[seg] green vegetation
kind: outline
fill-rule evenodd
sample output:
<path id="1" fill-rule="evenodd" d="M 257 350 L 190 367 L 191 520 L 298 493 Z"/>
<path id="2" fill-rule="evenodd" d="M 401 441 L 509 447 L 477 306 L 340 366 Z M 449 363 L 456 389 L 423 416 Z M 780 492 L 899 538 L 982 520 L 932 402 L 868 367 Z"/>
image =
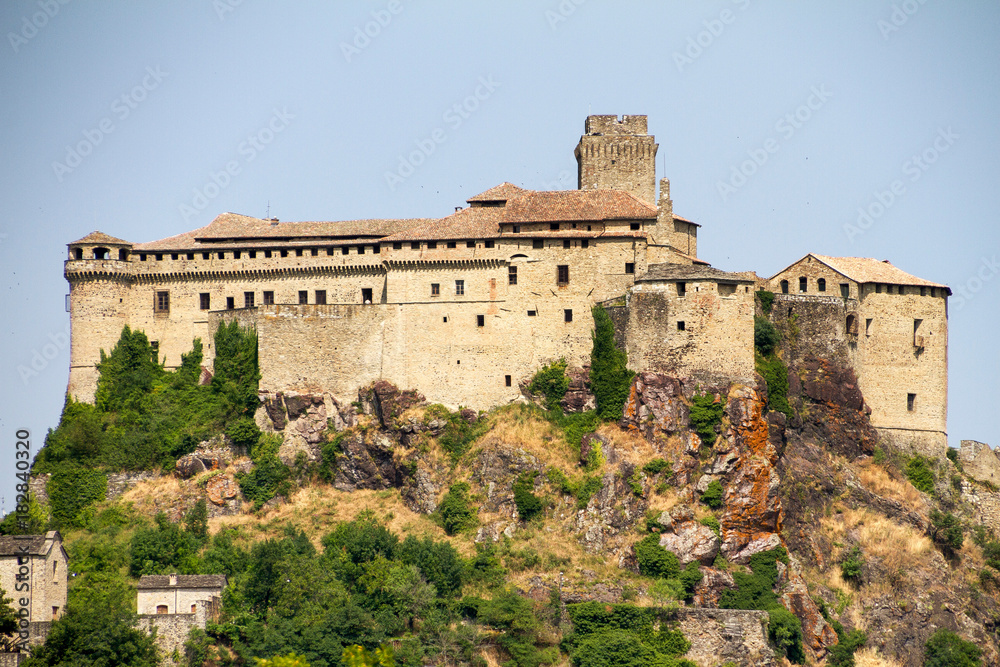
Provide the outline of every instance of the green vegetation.
<path id="1" fill-rule="evenodd" d="M 464 482 L 459 482 L 452 485 L 439 506 L 438 513 L 442 526 L 448 535 L 454 535 L 464 530 L 470 529 L 478 525 L 477 509 L 470 505 L 469 493 L 470 485 Z"/>
<path id="2" fill-rule="evenodd" d="M 717 480 L 714 480 L 708 484 L 705 492 L 701 495 L 701 501 L 713 509 L 722 508 L 724 491 L 721 482 Z"/>
<path id="3" fill-rule="evenodd" d="M 592 308 L 595 329 L 592 335 L 593 345 L 591 356 L 590 387 L 596 399 L 597 411 L 601 419 L 607 421 L 617 421 L 622 418 L 624 404 L 628 397 L 631 383 L 634 373 L 627 368 L 627 354 L 616 346 L 614 335 L 614 326 L 610 317 L 602 306 L 597 305 Z"/>
<path id="4" fill-rule="evenodd" d="M 670 462 L 660 458 L 654 458 L 645 464 L 642 469 L 644 472 L 650 475 L 656 475 L 665 470 L 669 471 L 671 468 Z"/>
<path id="5" fill-rule="evenodd" d="M 932 466 L 932 461 L 920 455 L 916 455 L 907 461 L 904 471 L 906 476 L 915 488 L 925 493 L 933 495 L 935 479 L 934 472 Z"/>
<path id="6" fill-rule="evenodd" d="M 721 526 L 719 520 L 714 516 L 709 515 L 705 517 L 700 520 L 700 524 L 710 528 L 715 534 L 715 535 L 721 539 Z"/>
<path id="7" fill-rule="evenodd" d="M 716 398 L 715 394 L 703 393 L 693 395 L 690 410 L 690 421 L 691 425 L 700 438 L 703 444 L 707 446 L 712 446 L 717 438 L 715 429 L 721 422 L 726 407 L 722 397 Z"/>
<path id="8" fill-rule="evenodd" d="M 756 295 L 760 303 L 765 316 L 770 315 L 775 297 L 775 293 L 765 290 L 757 290 Z"/>
<path id="9" fill-rule="evenodd" d="M 792 418 L 793 412 L 787 398 L 788 388 L 788 367 L 777 354 L 778 345 L 781 340 L 781 335 L 770 321 L 759 316 L 755 316 L 754 325 L 755 359 L 756 370 L 765 380 L 768 392 L 768 409 L 784 413 L 788 418 Z"/>
<path id="10" fill-rule="evenodd" d="M 858 546 L 854 546 L 845 554 L 840 564 L 842 576 L 844 580 L 857 584 L 861 584 L 865 560 L 863 554 Z"/>
<path id="11" fill-rule="evenodd" d="M 934 542 L 940 546 L 946 555 L 951 555 L 960 550 L 964 542 L 964 531 L 959 519 L 949 512 L 942 512 L 933 508 L 930 514 L 931 525 L 930 530 L 930 535 Z"/>
<path id="12" fill-rule="evenodd" d="M 528 388 L 534 394 L 541 394 L 545 396 L 545 405 L 547 410 L 553 410 L 560 406 L 560 402 L 566 394 L 569 384 L 569 379 L 565 374 L 567 363 L 565 359 L 560 360 L 545 366 L 535 374 Z"/>
<path id="13" fill-rule="evenodd" d="M 107 477 L 102 471 L 81 466 L 68 461 L 64 461 L 50 468 L 51 476 L 45 488 L 49 496 L 49 508 L 56 525 L 70 527 L 81 527 L 85 520 L 84 509 L 96 502 L 104 500 L 107 489 Z"/>
<path id="14" fill-rule="evenodd" d="M 754 340 L 755 346 L 763 356 L 770 356 L 774 351 L 781 339 L 781 335 L 770 321 L 763 317 L 755 316 L 754 321 Z"/>
<path id="15" fill-rule="evenodd" d="M 634 546 L 641 575 L 661 579 L 672 579 L 677 577 L 681 570 L 679 561 L 675 555 L 659 545 L 660 536 L 654 533 L 646 536 Z"/>
<path id="16" fill-rule="evenodd" d="M 185 530 L 173 523 L 161 512 L 155 517 L 155 527 L 138 529 L 131 538 L 129 574 L 136 578 L 145 574 L 165 574 L 173 572 L 185 574 L 197 574 L 200 566 L 198 554 L 203 542 L 195 533 Z"/>
<path id="17" fill-rule="evenodd" d="M 542 512 L 543 506 L 541 500 L 533 493 L 534 481 L 538 474 L 538 471 L 527 471 L 520 474 L 513 485 L 514 501 L 521 519 L 525 521 L 530 521 Z"/>
<path id="18" fill-rule="evenodd" d="M 573 631 L 563 640 L 563 648 L 569 652 L 574 667 L 693 667 L 693 663 L 680 657 L 690 648 L 690 644 L 679 630 L 670 629 L 668 612 L 659 609 L 625 604 L 607 605 L 595 602 L 568 605 L 569 614 L 573 622 Z"/>
<path id="19" fill-rule="evenodd" d="M 928 640 L 925 645 L 925 652 L 924 667 L 980 667 L 982 650 L 973 643 L 962 639 L 955 633 L 940 627 Z"/>
<path id="20" fill-rule="evenodd" d="M 16 643 L 15 638 L 11 635 L 18 629 L 18 617 L 13 607 L 11 606 L 14 601 L 12 598 L 8 598 L 4 589 L 0 586 L 0 652 L 13 652 Z"/>
<path id="21" fill-rule="evenodd" d="M 463 417 L 461 409 L 453 412 L 438 403 L 428 406 L 424 414 L 425 423 L 435 420 L 442 420 L 447 423 L 437 438 L 438 444 L 451 454 L 453 462 L 457 462 L 466 452 L 473 441 L 482 435 L 490 428 L 487 420 L 479 418 L 472 420 Z"/>

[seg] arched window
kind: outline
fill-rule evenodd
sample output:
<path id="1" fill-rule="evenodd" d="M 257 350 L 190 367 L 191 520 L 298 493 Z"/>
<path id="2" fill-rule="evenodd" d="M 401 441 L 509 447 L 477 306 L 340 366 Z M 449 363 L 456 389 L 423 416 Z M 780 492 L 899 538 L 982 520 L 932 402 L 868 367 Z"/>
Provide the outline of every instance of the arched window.
<path id="1" fill-rule="evenodd" d="M 108 259 L 109 252 L 108 248 L 98 247 L 94 249 L 94 258 L 99 260 L 103 260 Z"/>
<path id="2" fill-rule="evenodd" d="M 820 292 L 825 292 L 826 290 L 826 282 L 825 278 L 821 278 L 817 279 L 817 290 Z"/>
<path id="3" fill-rule="evenodd" d="M 782 280 L 780 284 L 782 294 L 788 294 L 789 292 L 789 284 L 788 280 Z"/>
<path id="4" fill-rule="evenodd" d="M 159 615 L 168 614 L 168 606 L 166 605 L 157 605 L 156 609 L 156 613 Z"/>

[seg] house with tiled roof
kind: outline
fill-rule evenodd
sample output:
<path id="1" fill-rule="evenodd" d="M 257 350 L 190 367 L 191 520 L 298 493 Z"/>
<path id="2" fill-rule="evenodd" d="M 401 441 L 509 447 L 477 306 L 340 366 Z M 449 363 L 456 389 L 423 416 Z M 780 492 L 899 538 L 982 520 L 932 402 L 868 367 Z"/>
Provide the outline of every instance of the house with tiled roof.
<path id="1" fill-rule="evenodd" d="M 49 531 L 43 535 L 18 535 L 0 536 L 0 586 L 7 596 L 15 601 L 15 612 L 21 614 L 21 608 L 26 610 L 29 622 L 21 637 L 24 643 L 30 645 L 43 642 L 52 622 L 63 615 L 67 599 L 67 575 L 68 555 L 62 545 L 62 537 L 58 531 Z"/>
<path id="2" fill-rule="evenodd" d="M 191 630 L 195 628 L 204 629 L 209 620 L 217 621 L 221 610 L 221 596 L 228 582 L 226 575 L 190 575 L 170 574 L 166 575 L 142 575 L 137 586 L 137 599 L 138 627 L 151 632 L 155 629 L 155 641 L 168 664 L 176 664 L 171 657 L 175 652 L 182 653 Z"/>

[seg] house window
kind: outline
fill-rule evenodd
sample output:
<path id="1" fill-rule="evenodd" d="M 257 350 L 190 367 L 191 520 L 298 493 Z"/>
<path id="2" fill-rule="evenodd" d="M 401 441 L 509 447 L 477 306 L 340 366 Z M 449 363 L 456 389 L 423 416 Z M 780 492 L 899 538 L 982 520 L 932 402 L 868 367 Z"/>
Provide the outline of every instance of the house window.
<path id="1" fill-rule="evenodd" d="M 402 242 L 394 242 L 393 245 L 393 250 L 401 250 L 402 248 Z"/>
<path id="2" fill-rule="evenodd" d="M 195 254 L 193 253 L 187 253 L 186 255 L 186 259 L 190 260 L 194 260 L 195 258 Z M 120 254 L 120 259 L 125 259 L 125 251 L 121 249 Z M 251 253 L 251 256 L 253 256 L 253 253 Z"/>
<path id="3" fill-rule="evenodd" d="M 263 291 L 263 305 L 272 305 L 275 303 L 274 298 L 274 291 Z"/>
<path id="4" fill-rule="evenodd" d="M 57 606 L 53 606 L 52 609 L 52 619 L 55 620 L 58 618 L 59 607 Z"/>
<path id="5" fill-rule="evenodd" d="M 241 259 L 241 252 L 239 251 L 234 251 L 234 259 Z M 176 259 L 176 255 L 174 255 L 173 258 Z"/>
<path id="6" fill-rule="evenodd" d="M 583 239 L 581 242 L 581 248 L 588 248 L 589 246 L 589 239 Z"/>
<path id="7" fill-rule="evenodd" d="M 677 321 L 676 326 L 677 330 L 680 331 L 685 331 L 686 329 L 686 325 L 685 321 Z"/>
<path id="8" fill-rule="evenodd" d="M 341 249 L 341 254 L 344 255 L 349 255 L 349 247 L 347 246 L 342 246 Z"/>
<path id="9" fill-rule="evenodd" d="M 550 231 L 557 231 L 560 229 L 560 225 L 557 223 L 550 223 Z"/>
<path id="10" fill-rule="evenodd" d="M 483 315 L 477 315 L 477 327 L 484 327 L 485 323 L 485 316 Z"/>
<path id="11" fill-rule="evenodd" d="M 156 291 L 154 299 L 154 312 L 163 313 L 169 313 L 169 291 Z"/>
<path id="12" fill-rule="evenodd" d="M 845 283 L 841 283 L 840 288 L 841 296 L 846 299 L 850 297 L 850 288 L 849 284 Z"/>
<path id="13" fill-rule="evenodd" d="M 566 249 L 571 249 L 572 245 L 572 241 L 567 239 L 563 241 L 563 248 Z"/>
<path id="14" fill-rule="evenodd" d="M 877 283 L 875 285 L 875 291 L 878 295 L 879 294 L 882 292 L 882 285 Z"/>
<path id="15" fill-rule="evenodd" d="M 817 290 L 820 292 L 825 292 L 826 290 L 826 280 L 823 278 L 819 278 L 817 281 Z"/>
<path id="16" fill-rule="evenodd" d="M 686 295 L 686 282 L 677 282 L 677 296 L 682 297 Z"/>
<path id="17" fill-rule="evenodd" d="M 634 222 L 630 224 L 630 230 L 635 231 L 637 231 L 641 229 L 641 227 L 640 223 Z"/>
<path id="18" fill-rule="evenodd" d="M 866 336 L 870 336 L 873 319 L 871 318 L 867 318 L 866 321 Z"/>
<path id="19" fill-rule="evenodd" d="M 926 287 L 921 286 L 920 289 L 920 296 L 926 296 L 927 293 L 926 288 Z"/>
<path id="20" fill-rule="evenodd" d="M 210 293 L 200 293 L 199 297 L 200 303 L 200 310 L 210 310 Z"/>
<path id="21" fill-rule="evenodd" d="M 512 376 L 510 375 L 505 375 L 505 386 L 510 387 L 512 386 Z"/>
<path id="22" fill-rule="evenodd" d="M 508 266 L 508 285 L 517 285 L 517 266 Z"/>
<path id="23" fill-rule="evenodd" d="M 519 233 L 520 231 L 520 226 L 518 225 L 513 225 L 512 230 L 513 233 Z"/>
<path id="24" fill-rule="evenodd" d="M 557 284 L 561 285 L 565 285 L 569 283 L 569 265 L 557 265 Z"/>
<path id="25" fill-rule="evenodd" d="M 437 245 L 436 241 L 428 241 L 427 244 L 427 248 L 430 249 L 436 249 Z"/>
<path id="26" fill-rule="evenodd" d="M 155 256 L 156 260 L 158 261 L 162 261 L 163 259 L 163 254 L 161 253 L 157 253 Z"/>
<path id="27" fill-rule="evenodd" d="M 168 614 L 168 606 L 166 605 L 157 605 L 156 609 L 156 613 L 159 615 L 163 615 Z"/>
<path id="28" fill-rule="evenodd" d="M 431 284 L 431 296 L 439 296 L 440 294 L 440 285 L 436 283 L 432 283 L 434 284 Z"/>
<path id="29" fill-rule="evenodd" d="M 362 304 L 371 304 L 373 301 L 373 290 L 370 288 L 362 288 Z"/>
<path id="30" fill-rule="evenodd" d="M 907 393 L 907 410 L 911 412 L 915 411 L 915 406 L 916 394 L 912 393 Z"/>
<path id="31" fill-rule="evenodd" d="M 543 249 L 544 247 L 544 240 L 540 239 L 534 239 L 533 242 L 533 249 Z"/>
<path id="32" fill-rule="evenodd" d="M 491 249 L 495 247 L 494 241 L 492 240 L 488 240 L 484 241 L 484 248 L 486 248 Z"/>
<path id="33" fill-rule="evenodd" d="M 325 305 L 327 302 L 327 294 L 325 290 L 315 290 L 315 303 L 318 305 Z"/>
<path id="34" fill-rule="evenodd" d="M 449 241 L 451 242 L 447 242 L 447 248 L 450 249 L 454 249 L 458 246 L 457 245 L 455 241 Z"/>
<path id="35" fill-rule="evenodd" d="M 150 348 L 152 352 L 157 353 L 158 353 L 159 347 L 159 341 L 153 340 L 154 341 L 150 341 Z"/>
<path id="36" fill-rule="evenodd" d="M 256 251 L 249 251 L 249 256 L 251 259 L 255 259 L 256 257 Z M 189 259 L 193 259 L 193 257 L 189 257 Z"/>
<path id="37" fill-rule="evenodd" d="M 196 606 L 197 605 L 193 604 L 191 606 L 191 613 L 196 613 Z"/>
<path id="38" fill-rule="evenodd" d="M 799 277 L 799 293 L 806 293 L 807 289 L 808 279 L 805 277 Z"/>
<path id="39" fill-rule="evenodd" d="M 920 333 L 920 328 L 922 323 L 922 319 L 914 319 L 913 324 L 913 342 L 914 346 L 919 347 L 924 347 L 924 337 Z"/>
<path id="40" fill-rule="evenodd" d="M 455 280 L 455 294 L 458 296 L 462 296 L 465 294 L 464 289 L 464 280 Z"/>
<path id="41" fill-rule="evenodd" d="M 202 259 L 205 260 L 209 260 L 210 258 L 210 253 L 206 252 L 203 252 L 202 255 Z M 144 261 L 144 257 L 143 255 L 143 259 Z"/>
<path id="42" fill-rule="evenodd" d="M 476 246 L 476 242 L 471 240 L 466 242 L 466 247 L 469 248 L 475 248 Z"/>
<path id="43" fill-rule="evenodd" d="M 527 316 L 531 317 L 535 317 L 537 315 L 537 311 L 535 310 L 528 310 L 527 312 Z"/>
<path id="44" fill-rule="evenodd" d="M 302 257 L 303 255 L 303 249 L 299 248 L 295 250 L 295 255 L 298 257 Z"/>
<path id="45" fill-rule="evenodd" d="M 233 310 L 235 307 L 235 302 L 234 297 L 226 297 L 226 309 L 229 310 Z"/>
<path id="46" fill-rule="evenodd" d="M 284 249 L 283 249 L 281 250 L 280 251 L 280 257 L 284 258 L 288 257 L 288 251 Z"/>
<path id="47" fill-rule="evenodd" d="M 789 284 L 787 280 L 782 280 L 780 283 L 781 293 L 784 294 L 788 294 L 789 292 Z"/>
<path id="48" fill-rule="evenodd" d="M 420 243 L 418 242 L 411 242 L 410 245 L 411 250 L 420 250 Z"/>
<path id="49" fill-rule="evenodd" d="M 245 308 L 250 308 L 254 307 L 255 303 L 255 296 L 254 292 L 244 292 Z"/>
<path id="50" fill-rule="evenodd" d="M 319 249 L 317 248 L 313 248 L 310 250 L 310 254 L 313 256 L 318 256 L 319 252 Z"/>
<path id="51" fill-rule="evenodd" d="M 443 323 L 447 323 L 448 321 L 448 320 L 447 316 L 444 316 L 443 319 Z"/>
<path id="52" fill-rule="evenodd" d="M 308 304 L 308 293 L 305 289 L 298 292 L 298 304 L 303 305 Z"/>
<path id="53" fill-rule="evenodd" d="M 635 272 L 635 264 L 630 262 L 626 262 L 625 265 L 625 274 L 634 274 Z"/>
<path id="54" fill-rule="evenodd" d="M 564 309 L 564 322 L 569 323 L 573 321 L 573 313 L 572 309 Z"/>
<path id="55" fill-rule="evenodd" d="M 357 255 L 361 255 L 365 254 L 365 246 L 361 245 L 360 244 L 357 248 Z"/>

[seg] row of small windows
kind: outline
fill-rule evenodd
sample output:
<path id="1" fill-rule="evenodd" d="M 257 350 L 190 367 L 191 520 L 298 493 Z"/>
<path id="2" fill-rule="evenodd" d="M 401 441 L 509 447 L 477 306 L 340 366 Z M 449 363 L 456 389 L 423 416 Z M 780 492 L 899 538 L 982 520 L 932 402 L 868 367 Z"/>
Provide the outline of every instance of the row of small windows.
<path id="1" fill-rule="evenodd" d="M 167 313 L 170 309 L 170 295 L 168 291 L 156 291 L 154 295 L 154 311 L 158 313 Z M 212 310 L 212 305 L 211 293 L 199 293 L 199 310 Z M 256 292 L 246 291 L 243 295 L 242 307 L 247 308 L 256 307 Z M 327 305 L 327 290 L 314 290 L 313 295 L 313 304 L 318 305 Z M 373 290 L 369 288 L 361 288 L 361 299 L 363 304 L 372 304 Z M 262 305 L 275 305 L 275 299 L 273 291 L 262 291 Z M 299 305 L 309 305 L 309 290 L 299 290 L 297 296 Z M 236 297 L 230 296 L 226 298 L 226 309 L 236 309 Z"/>
<path id="2" fill-rule="evenodd" d="M 874 283 L 874 293 L 898 294 L 903 295 L 908 292 L 905 285 L 899 285 Z M 938 297 L 938 288 L 921 286 L 911 288 L 910 293 L 915 294 L 919 291 L 919 296 Z M 807 277 L 801 276 L 799 280 L 798 293 L 808 293 L 809 286 Z M 825 278 L 817 278 L 816 287 L 817 292 L 826 293 L 827 285 Z M 850 298 L 850 285 L 846 283 L 839 283 L 842 298 Z M 780 285 L 782 294 L 789 294 L 789 280 L 781 280 Z"/>
<path id="3" fill-rule="evenodd" d="M 111 251 L 107 248 L 97 247 L 93 249 L 93 259 L 100 260 L 111 260 Z M 118 261 L 127 261 L 129 254 L 127 249 L 122 248 L 118 250 Z M 73 258 L 76 260 L 84 260 L 84 252 L 82 248 L 75 248 L 73 251 Z"/>

